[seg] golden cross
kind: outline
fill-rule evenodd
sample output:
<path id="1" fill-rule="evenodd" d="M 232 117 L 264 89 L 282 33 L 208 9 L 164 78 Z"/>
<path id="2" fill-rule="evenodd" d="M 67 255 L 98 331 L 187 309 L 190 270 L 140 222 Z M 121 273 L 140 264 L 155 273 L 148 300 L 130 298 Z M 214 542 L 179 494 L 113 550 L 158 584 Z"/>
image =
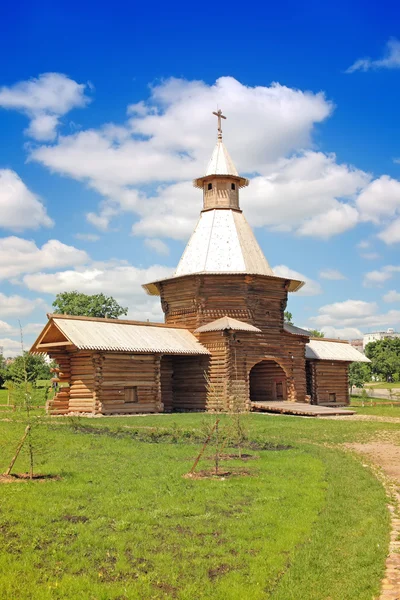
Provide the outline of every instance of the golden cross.
<path id="1" fill-rule="evenodd" d="M 218 117 L 218 137 L 222 139 L 222 132 L 221 119 L 226 119 L 226 116 L 223 115 L 221 110 L 220 108 L 217 112 L 213 112 L 214 115 Z"/>

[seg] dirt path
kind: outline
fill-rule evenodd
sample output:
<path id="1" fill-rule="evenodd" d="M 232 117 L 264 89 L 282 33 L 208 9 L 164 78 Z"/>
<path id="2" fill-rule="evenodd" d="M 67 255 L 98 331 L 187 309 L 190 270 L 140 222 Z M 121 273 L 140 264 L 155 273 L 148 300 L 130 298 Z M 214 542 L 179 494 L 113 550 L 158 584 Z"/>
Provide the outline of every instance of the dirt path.
<path id="1" fill-rule="evenodd" d="M 385 577 L 382 582 L 382 590 L 379 600 L 400 600 L 400 446 L 387 442 L 377 442 L 363 444 L 359 443 L 350 444 L 346 445 L 353 450 L 368 457 L 374 465 L 378 467 L 384 476 L 387 488 L 393 499 L 393 503 L 388 504 L 391 515 L 391 523 L 392 527 L 390 540 L 389 553 L 386 562 L 386 566 Z"/>

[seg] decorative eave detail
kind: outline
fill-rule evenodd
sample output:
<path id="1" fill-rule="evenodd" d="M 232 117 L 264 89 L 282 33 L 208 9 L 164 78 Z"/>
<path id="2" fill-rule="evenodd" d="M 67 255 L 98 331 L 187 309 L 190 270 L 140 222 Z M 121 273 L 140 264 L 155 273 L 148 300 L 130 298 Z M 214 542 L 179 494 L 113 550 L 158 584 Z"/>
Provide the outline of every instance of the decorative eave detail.
<path id="1" fill-rule="evenodd" d="M 189 277 L 207 275 L 220 276 L 224 276 L 228 275 L 233 277 L 238 276 L 251 275 L 264 277 L 275 280 L 286 281 L 286 288 L 288 292 L 295 292 L 304 286 L 305 283 L 299 280 L 293 280 L 272 275 L 265 275 L 237 272 L 230 273 L 212 272 L 204 272 L 189 274 L 181 276 L 175 276 L 168 278 L 158 280 L 142 285 L 147 294 L 151 296 L 160 296 L 160 289 L 163 283 L 178 280 L 183 280 Z"/>
<path id="2" fill-rule="evenodd" d="M 248 323 L 246 323 L 228 316 L 223 317 L 218 319 L 204 325 L 196 329 L 193 333 L 200 333 L 216 331 L 232 330 L 235 331 L 245 331 L 252 332 L 261 333 L 260 329 Z"/>

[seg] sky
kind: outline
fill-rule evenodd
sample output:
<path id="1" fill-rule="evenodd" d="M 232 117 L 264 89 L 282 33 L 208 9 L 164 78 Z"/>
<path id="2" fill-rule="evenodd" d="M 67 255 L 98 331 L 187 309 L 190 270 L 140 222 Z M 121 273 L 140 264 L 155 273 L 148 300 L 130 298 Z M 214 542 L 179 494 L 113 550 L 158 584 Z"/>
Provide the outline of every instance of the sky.
<path id="1" fill-rule="evenodd" d="M 41 330 L 57 293 L 70 290 L 111 295 L 129 309 L 128 317 L 141 320 L 163 320 L 158 299 L 147 296 L 140 285 L 172 274 L 196 223 L 202 204 L 202 192 L 192 187 L 192 179 L 203 176 L 216 140 L 216 120 L 212 113 L 219 106 L 226 116 L 223 139 L 240 174 L 250 179 L 250 186 L 241 192 L 241 207 L 276 275 L 304 280 L 307 285 L 289 297 L 288 308 L 298 326 L 323 330 L 327 337 L 358 338 L 365 332 L 400 327 L 400 50 L 399 9 L 395 2 L 300 2 L 234 4 L 189 3 L 67 2 L 6 2 L 0 25 L 0 95 L 0 346 L 8 357 L 21 352 L 19 321 L 27 349 Z"/>

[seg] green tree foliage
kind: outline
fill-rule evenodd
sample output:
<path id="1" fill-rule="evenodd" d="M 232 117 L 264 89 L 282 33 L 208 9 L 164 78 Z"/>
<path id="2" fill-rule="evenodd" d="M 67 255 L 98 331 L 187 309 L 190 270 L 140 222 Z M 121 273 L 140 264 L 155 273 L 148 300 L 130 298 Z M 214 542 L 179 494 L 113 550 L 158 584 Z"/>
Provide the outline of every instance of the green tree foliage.
<path id="1" fill-rule="evenodd" d="M 354 387 L 359 388 L 363 388 L 364 384 L 371 380 L 371 368 L 370 364 L 366 363 L 353 362 L 350 366 L 349 371 L 349 384 L 350 388 Z"/>
<path id="2" fill-rule="evenodd" d="M 310 336 L 313 337 L 324 338 L 325 336 L 325 334 L 321 331 L 314 329 L 310 329 L 309 332 Z"/>
<path id="3" fill-rule="evenodd" d="M 0 387 L 3 387 L 6 380 L 6 366 L 4 357 L 1 353 L 0 356 Z"/>
<path id="4" fill-rule="evenodd" d="M 285 311 L 284 314 L 284 320 L 286 323 L 293 324 L 292 319 L 293 321 L 293 316 L 291 312 L 287 311 Z"/>
<path id="5" fill-rule="evenodd" d="M 386 339 L 380 340 L 367 344 L 365 351 L 366 356 L 371 360 L 372 373 L 378 378 L 385 381 L 394 381 L 399 380 L 400 374 L 400 338 L 391 339 L 387 337 Z"/>
<path id="6" fill-rule="evenodd" d="M 70 292 L 65 292 L 57 294 L 55 301 L 53 302 L 54 312 L 58 314 L 66 314 L 70 315 L 107 318 L 116 319 L 121 316 L 127 314 L 128 308 L 120 306 L 114 298 L 110 296 L 108 297 L 103 294 L 88 295 L 75 291 Z"/>
<path id="7" fill-rule="evenodd" d="M 4 369 L 3 374 L 4 380 L 9 380 L 15 382 L 20 382 L 25 380 L 25 370 L 26 372 L 26 378 L 28 382 L 35 383 L 37 379 L 50 379 L 51 375 L 50 370 L 50 365 L 45 360 L 44 355 L 36 355 L 30 354 L 25 350 L 22 356 L 18 356 Z"/>

